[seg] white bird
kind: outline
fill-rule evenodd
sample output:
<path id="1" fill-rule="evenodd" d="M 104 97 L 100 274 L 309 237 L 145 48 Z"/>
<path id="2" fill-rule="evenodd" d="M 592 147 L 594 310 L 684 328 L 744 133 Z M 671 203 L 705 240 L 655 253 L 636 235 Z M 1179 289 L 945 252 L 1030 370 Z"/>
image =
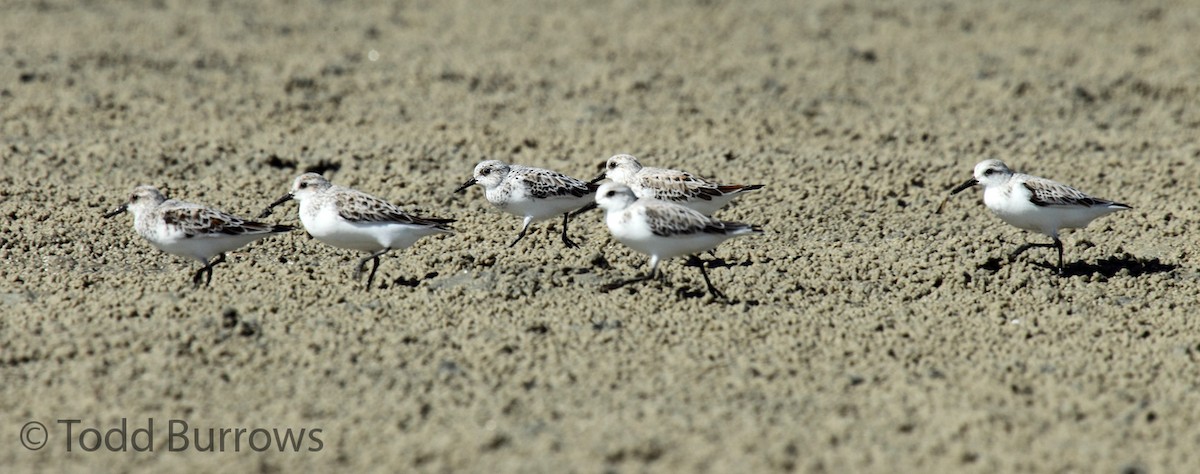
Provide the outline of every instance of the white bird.
<path id="1" fill-rule="evenodd" d="M 984 204 L 995 214 L 1007 223 L 1018 228 L 1043 234 L 1052 238 L 1054 243 L 1024 244 L 1009 258 L 1013 258 L 1032 247 L 1052 247 L 1058 250 L 1058 273 L 1064 272 L 1063 245 L 1059 237 L 1059 230 L 1067 228 L 1083 228 L 1096 218 L 1118 211 L 1132 209 L 1128 205 L 1104 199 L 1093 197 L 1071 187 L 1048 179 L 1015 172 L 1000 160 L 991 159 L 980 162 L 974 167 L 973 178 L 951 190 L 951 196 L 978 184 L 984 185 Z"/>
<path id="2" fill-rule="evenodd" d="M 636 157 L 626 154 L 617 154 L 606 160 L 605 171 L 591 181 L 595 183 L 605 178 L 629 187 L 638 198 L 649 198 L 681 204 L 707 215 L 711 215 L 737 197 L 747 192 L 765 187 L 761 184 L 749 185 L 723 185 L 699 177 L 687 172 L 677 170 L 648 167 L 643 167 Z"/>
<path id="3" fill-rule="evenodd" d="M 476 183 L 485 187 L 485 196 L 490 203 L 501 210 L 524 218 L 522 227 L 517 237 L 509 246 L 513 246 L 524 237 L 531 223 L 545 220 L 559 215 L 563 216 L 561 239 L 569 249 L 579 246 L 566 235 L 571 212 L 591 204 L 597 185 L 582 181 L 552 170 L 507 163 L 496 160 L 488 160 L 479 163 L 474 169 L 473 177 L 456 189 L 458 194 Z"/>
<path id="4" fill-rule="evenodd" d="M 153 186 L 141 185 L 134 188 L 126 202 L 111 212 L 104 214 L 104 218 L 110 218 L 127 211 L 133 214 L 135 231 L 158 249 L 171 254 L 199 260 L 204 266 L 193 274 L 193 287 L 199 287 L 202 279 L 210 285 L 214 266 L 225 261 L 225 253 L 231 251 L 268 236 L 293 230 L 293 226 L 261 223 L 246 220 L 210 207 L 166 198 Z"/>
<path id="5" fill-rule="evenodd" d="M 453 230 L 447 225 L 455 220 L 415 216 L 386 201 L 354 189 L 334 185 L 317 173 L 306 173 L 295 178 L 290 191 L 263 210 L 259 217 L 268 215 L 272 208 L 293 199 L 299 201 L 299 217 L 306 231 L 316 239 L 331 246 L 371 253 L 357 263 L 353 278 L 360 279 L 366 261 L 374 261 L 365 289 L 370 290 L 378 266 L 380 257 L 390 251 L 407 248 L 423 237 L 436 234 L 452 234 Z"/>
<path id="6" fill-rule="evenodd" d="M 725 299 L 724 295 L 713 286 L 703 264 L 695 255 L 715 248 L 724 241 L 739 236 L 761 234 L 763 230 L 758 225 L 721 221 L 679 204 L 652 199 L 639 199 L 629 187 L 619 183 L 605 182 L 597 191 L 596 202 L 606 213 L 605 222 L 611 234 L 616 240 L 637 251 L 650 256 L 650 273 L 645 277 L 609 285 L 605 289 L 610 289 L 634 282 L 653 278 L 661 261 L 679 256 L 690 255 L 689 264 L 699 267 L 709 292 L 715 297 Z"/>

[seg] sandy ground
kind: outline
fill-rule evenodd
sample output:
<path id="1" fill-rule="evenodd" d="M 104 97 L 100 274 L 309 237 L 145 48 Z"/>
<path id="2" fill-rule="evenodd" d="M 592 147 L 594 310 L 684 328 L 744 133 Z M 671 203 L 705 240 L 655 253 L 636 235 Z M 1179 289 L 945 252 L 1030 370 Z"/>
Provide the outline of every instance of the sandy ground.
<path id="1" fill-rule="evenodd" d="M 547 472 L 735 471 L 1179 472 L 1200 466 L 1200 280 L 1196 261 L 1200 168 L 1200 6 L 1193 2 L 658 2 L 401 2 L 167 2 L 5 2 L 0 8 L 0 215 L 0 304 L 0 463 L 8 470 L 368 470 Z M 607 240 L 599 212 L 571 227 L 583 249 L 563 249 L 552 221 L 510 250 L 519 220 L 488 207 L 479 189 L 451 194 L 482 159 L 503 159 L 590 177 L 605 158 L 619 152 L 728 181 L 767 184 L 718 215 L 765 226 L 768 233 L 723 244 L 711 275 L 733 302 L 709 299 L 695 269 L 669 261 L 666 280 L 600 293 L 598 286 L 645 270 L 646 259 Z M 365 292 L 350 276 L 357 253 L 329 248 L 299 232 L 253 244 L 230 255 L 207 289 L 190 289 L 195 263 L 156 251 L 132 231 L 132 218 L 100 219 L 139 182 L 160 186 L 171 195 L 249 216 L 286 191 L 293 176 L 310 169 L 416 210 L 459 219 L 455 236 L 430 238 L 384 259 L 374 292 Z M 1007 226 L 984 209 L 978 189 L 956 198 L 937 216 L 937 203 L 987 157 L 1135 207 L 1065 235 L 1068 278 L 1054 277 L 1044 248 L 1007 261 L 1018 244 L 1046 240 Z M 249 449 L 197 452 L 195 440 L 238 429 L 308 429 L 298 452 Z M 111 435 L 111 445 L 153 422 L 153 452 L 83 451 L 125 418 L 128 430 Z M 299 224 L 293 203 L 270 219 Z M 48 439 L 44 448 L 30 452 L 20 442 Z"/>

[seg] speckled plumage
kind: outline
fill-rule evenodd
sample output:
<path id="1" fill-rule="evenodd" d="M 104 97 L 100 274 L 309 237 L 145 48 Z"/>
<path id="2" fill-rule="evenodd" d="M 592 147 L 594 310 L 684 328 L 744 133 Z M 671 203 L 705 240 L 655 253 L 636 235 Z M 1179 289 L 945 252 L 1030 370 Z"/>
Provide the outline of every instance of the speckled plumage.
<path id="1" fill-rule="evenodd" d="M 291 226 L 282 226 L 245 220 L 239 217 L 214 209 L 190 203 L 173 200 L 166 200 L 156 211 L 167 228 L 173 228 L 184 233 L 186 238 L 190 238 L 212 234 L 241 235 L 279 232 L 281 227 L 287 227 L 281 231 L 291 230 Z M 154 232 L 153 225 L 147 218 L 138 232 L 143 233 Z"/>
<path id="2" fill-rule="evenodd" d="M 760 230 L 756 226 L 742 223 L 723 221 L 712 218 L 692 209 L 681 206 L 668 206 L 663 204 L 673 204 L 667 202 L 651 200 L 646 200 L 642 209 L 651 231 L 656 235 L 662 237 L 667 237 L 697 234 L 701 233 L 722 235 L 735 234 L 740 232 Z"/>
<path id="3" fill-rule="evenodd" d="M 1072 187 L 1043 178 L 1027 175 L 1019 175 L 1025 180 L 1020 183 L 1031 193 L 1030 202 L 1039 206 L 1067 206 L 1098 207 L 1114 205 L 1119 203 L 1090 196 Z"/>
<path id="4" fill-rule="evenodd" d="M 454 222 L 454 219 L 426 218 L 409 214 L 391 203 L 354 189 L 331 185 L 328 191 L 322 195 L 326 199 L 314 201 L 313 205 L 308 207 L 311 215 L 320 211 L 323 205 L 328 205 L 328 200 L 332 199 L 334 207 L 341 218 L 349 222 L 358 223 L 398 223 L 432 227 L 450 231 L 448 224 Z"/>
<path id="5" fill-rule="evenodd" d="M 713 182 L 684 171 L 642 166 L 635 156 L 625 154 L 618 154 L 609 158 L 606 164 L 604 176 L 610 180 L 627 186 L 640 198 L 648 198 L 677 203 L 696 210 L 709 216 L 743 193 L 762 188 L 762 184 L 750 185 L 724 185 Z"/>
<path id="6" fill-rule="evenodd" d="M 355 279 L 361 274 L 364 264 L 368 261 L 374 262 L 367 284 L 367 290 L 371 287 L 381 256 L 389 251 L 407 248 L 423 237 L 436 234 L 450 234 L 454 231 L 448 226 L 454 219 L 446 219 L 416 216 L 408 213 L 391 203 L 357 190 L 335 185 L 317 173 L 305 173 L 295 178 L 290 192 L 271 204 L 262 214 L 267 214 L 271 208 L 291 199 L 299 201 L 299 216 L 307 232 L 318 240 L 331 246 L 372 253 L 358 262 L 355 272 Z"/>
<path id="7" fill-rule="evenodd" d="M 654 199 L 638 198 L 630 188 L 620 183 L 609 182 L 602 185 L 597 192 L 596 203 L 606 211 L 605 222 L 610 232 L 617 241 L 639 252 L 650 256 L 650 277 L 656 272 L 660 261 L 680 256 L 692 255 L 711 250 L 726 240 L 736 237 L 763 233 L 760 226 L 719 220 L 679 204 Z M 719 293 L 709 283 L 709 288 L 715 295 Z M 708 284 L 707 273 L 705 279 Z"/>
<path id="8" fill-rule="evenodd" d="M 563 215 L 562 241 L 569 247 L 578 246 L 565 235 L 570 212 L 590 204 L 598 185 L 585 182 L 552 170 L 502 162 L 497 160 L 486 160 L 475 166 L 472 179 L 460 186 L 457 191 L 461 191 L 474 184 L 479 184 L 484 187 L 487 200 L 498 209 L 523 218 L 522 228 L 517 238 L 509 245 L 514 245 L 523 238 L 531 223 Z"/>
<path id="9" fill-rule="evenodd" d="M 1040 177 L 1015 172 L 1000 160 L 990 159 L 978 163 L 973 170 L 973 178 L 952 190 L 952 195 L 977 184 L 984 185 L 984 202 L 986 207 L 1008 224 L 1021 229 L 1042 233 L 1052 238 L 1054 244 L 1038 244 L 1032 246 L 1053 246 L 1059 250 L 1059 272 L 1063 271 L 1062 244 L 1059 235 L 1061 228 L 1083 228 L 1096 218 L 1118 211 L 1130 209 L 1128 205 L 1094 197 L 1061 183 Z M 1024 251 L 1029 246 L 1023 246 L 1017 253 Z"/>
<path id="10" fill-rule="evenodd" d="M 157 248 L 165 252 L 197 260 L 206 265 L 193 275 L 193 284 L 198 286 L 202 275 L 206 274 L 211 282 L 212 266 L 224 261 L 224 253 L 236 249 L 267 236 L 294 230 L 292 226 L 269 224 L 247 220 L 207 206 L 166 198 L 154 186 L 142 185 L 134 188 L 125 204 L 105 216 L 110 217 L 127 210 L 134 215 L 134 228 L 138 234 Z M 218 257 L 215 261 L 209 262 L 214 257 Z"/>

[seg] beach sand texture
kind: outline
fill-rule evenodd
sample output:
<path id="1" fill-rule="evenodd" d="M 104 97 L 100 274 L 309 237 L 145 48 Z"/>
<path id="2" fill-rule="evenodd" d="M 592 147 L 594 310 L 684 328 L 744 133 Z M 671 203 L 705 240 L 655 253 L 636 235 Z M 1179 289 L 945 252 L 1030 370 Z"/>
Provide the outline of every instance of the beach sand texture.
<path id="1" fill-rule="evenodd" d="M 367 470 L 501 472 L 1179 472 L 1200 466 L 1200 275 L 1197 271 L 1200 173 L 1200 5 L 1193 2 L 929 2 L 923 1 L 413 2 L 78 2 L 12 1 L 0 6 L 0 306 L 0 463 L 9 471 Z M 478 187 L 453 195 L 478 161 L 495 159 L 555 169 L 587 180 L 616 152 L 731 183 L 765 183 L 716 215 L 722 219 L 761 224 L 767 233 L 724 243 L 709 274 L 731 303 L 707 298 L 699 272 L 676 259 L 661 265 L 667 279 L 600 293 L 600 285 L 645 271 L 648 259 L 610 241 L 598 211 L 571 223 L 579 249 L 564 249 L 554 220 L 538 224 L 512 249 L 520 220 L 488 206 Z M 300 231 L 250 244 L 216 268 L 211 287 L 191 290 L 195 262 L 156 251 L 133 232 L 130 216 L 102 219 L 137 184 L 153 184 L 171 196 L 252 218 L 306 169 L 429 215 L 458 219 L 454 236 L 428 238 L 383 258 L 373 292 L 350 278 L 358 253 L 324 246 Z M 977 188 L 932 211 L 979 161 L 990 158 L 1134 207 L 1064 234 L 1068 277 L 1055 277 L 1053 251 L 1037 248 L 1010 262 L 1016 246 L 1050 239 L 1009 227 L 985 209 Z M 206 434 L 210 428 L 320 428 L 321 449 L 207 452 L 169 450 L 168 422 L 174 418 Z M 126 418 L 131 429 L 154 419 L 154 453 L 68 451 L 64 418 L 108 430 Z M 48 445 L 35 452 L 22 447 L 19 432 L 31 420 L 47 425 Z M 267 221 L 300 225 L 293 202 L 279 207 Z"/>

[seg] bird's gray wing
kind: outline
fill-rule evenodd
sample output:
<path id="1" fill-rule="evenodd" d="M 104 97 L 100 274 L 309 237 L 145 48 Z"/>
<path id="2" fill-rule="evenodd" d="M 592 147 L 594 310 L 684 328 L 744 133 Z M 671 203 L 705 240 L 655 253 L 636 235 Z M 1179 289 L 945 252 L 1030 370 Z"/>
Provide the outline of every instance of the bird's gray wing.
<path id="1" fill-rule="evenodd" d="M 169 226 L 177 227 L 183 231 L 186 238 L 199 236 L 219 234 L 234 235 L 272 233 L 291 230 L 291 226 L 283 226 L 246 220 L 219 210 L 202 206 L 186 203 L 180 203 L 162 210 L 163 221 Z"/>
<path id="2" fill-rule="evenodd" d="M 357 223 L 395 223 L 428 226 L 449 230 L 448 224 L 455 221 L 451 219 L 431 218 L 416 216 L 408 213 L 391 203 L 365 193 L 351 190 L 335 194 L 335 200 L 339 215 L 347 221 Z"/>
<path id="3" fill-rule="evenodd" d="M 524 182 L 532 197 L 540 199 L 563 196 L 583 197 L 595 192 L 599 185 L 585 182 L 555 171 L 538 168 L 526 168 L 520 170 L 520 179 Z"/>
<path id="4" fill-rule="evenodd" d="M 1115 204 L 1113 201 L 1092 197 L 1072 187 L 1050 180 L 1038 178 L 1030 178 L 1021 184 L 1031 193 L 1030 201 L 1037 206 L 1048 207 L 1090 207 L 1107 206 Z"/>

